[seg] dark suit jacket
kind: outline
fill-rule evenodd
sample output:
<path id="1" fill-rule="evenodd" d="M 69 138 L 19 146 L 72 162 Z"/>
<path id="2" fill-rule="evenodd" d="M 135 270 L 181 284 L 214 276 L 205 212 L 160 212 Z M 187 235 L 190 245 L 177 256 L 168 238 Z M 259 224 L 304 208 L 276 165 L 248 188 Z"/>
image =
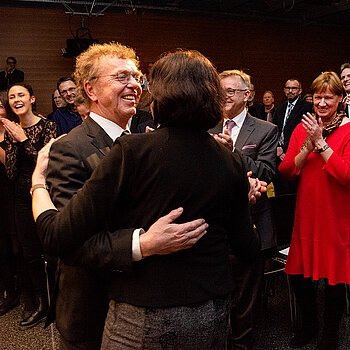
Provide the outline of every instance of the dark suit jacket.
<path id="1" fill-rule="evenodd" d="M 264 119 L 264 106 L 263 104 L 254 102 L 251 106 L 248 107 L 248 111 L 250 115 L 256 118 L 260 119 Z"/>
<path id="2" fill-rule="evenodd" d="M 127 270 L 131 267 L 132 262 L 131 251 L 131 230 L 125 230 L 121 232 L 110 234 L 106 232 L 102 232 L 94 236 L 79 249 L 61 255 L 55 288 L 56 292 L 53 298 L 48 319 L 48 323 L 54 319 L 53 313 L 56 308 L 56 325 L 63 337 L 67 340 L 73 342 L 80 342 L 94 340 L 101 338 L 108 305 L 107 293 L 104 288 L 103 274 L 95 272 L 98 267 L 116 268 Z M 112 141 L 102 128 L 90 118 L 87 118 L 84 123 L 74 129 L 66 136 L 55 142 L 51 147 L 47 181 L 52 199 L 59 211 L 68 203 L 70 199 L 84 184 L 104 156 L 109 152 L 112 145 Z M 58 255 L 57 247 L 44 245 L 45 251 L 49 254 Z"/>
<path id="3" fill-rule="evenodd" d="M 308 112 L 312 113 L 312 104 L 303 100 L 303 99 L 299 97 L 286 123 L 284 130 L 284 144 L 282 147 L 285 154 L 287 151 L 290 139 L 293 132 L 295 128 L 301 121 L 302 115 Z M 278 127 L 279 135 L 281 134 L 285 115 L 288 104 L 287 100 L 281 106 L 277 107 L 273 117 L 273 121 Z"/>
<path id="4" fill-rule="evenodd" d="M 13 72 L 6 77 L 5 76 L 5 71 L 1 71 L 0 74 L 0 91 L 6 91 L 15 83 L 23 82 L 24 80 L 24 73 L 20 70 L 15 69 Z"/>
<path id="5" fill-rule="evenodd" d="M 276 153 L 278 137 L 277 127 L 271 123 L 255 118 L 247 114 L 239 134 L 236 141 L 235 148 L 240 151 L 243 155 L 247 165 L 247 171 L 252 171 L 252 177 L 257 177 L 261 180 L 265 181 L 269 183 L 273 180 L 276 170 Z M 253 220 L 257 228 L 260 235 L 262 249 L 267 249 L 275 246 L 275 240 L 272 227 L 271 212 L 271 206 L 265 194 L 251 209 Z M 212 133 L 218 133 L 222 132 L 222 124 L 220 123 L 214 128 L 208 131 Z"/>
<path id="6" fill-rule="evenodd" d="M 248 183 L 241 156 L 236 153 L 230 152 L 216 142 L 207 132 L 178 127 L 160 128 L 152 133 L 131 135 L 119 138 L 111 151 L 100 164 L 84 187 L 59 214 L 51 209 L 41 214 L 37 221 L 40 236 L 46 235 L 62 252 L 78 245 L 90 236 L 97 227 L 103 226 L 107 217 L 112 230 L 132 226 L 137 223 L 146 229 L 159 217 L 180 206 L 185 209 L 179 221 L 183 222 L 203 217 L 209 224 L 208 232 L 190 249 L 168 255 L 159 255 L 146 258 L 134 264 L 132 274 L 115 274 L 111 280 L 109 294 L 112 299 L 140 306 L 165 307 L 198 303 L 229 294 L 232 289 L 232 282 L 228 260 L 228 241 L 236 255 L 247 260 L 254 257 L 259 247 L 259 241 L 252 229 L 247 204 Z"/>

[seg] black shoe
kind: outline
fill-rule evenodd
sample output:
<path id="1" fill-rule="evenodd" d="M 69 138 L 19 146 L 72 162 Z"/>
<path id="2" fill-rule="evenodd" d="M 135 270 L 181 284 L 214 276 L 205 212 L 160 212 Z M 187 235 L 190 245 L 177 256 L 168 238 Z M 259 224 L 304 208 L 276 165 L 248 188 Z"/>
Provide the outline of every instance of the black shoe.
<path id="1" fill-rule="evenodd" d="M 336 350 L 338 345 L 338 336 L 323 336 L 320 342 L 316 348 L 316 350 Z"/>
<path id="2" fill-rule="evenodd" d="M 41 320 L 45 318 L 47 311 L 47 303 L 43 301 L 44 300 L 40 298 L 39 300 L 39 304 L 38 308 L 34 311 L 27 317 L 22 320 L 19 324 L 20 328 L 25 329 L 27 329 L 33 327 L 38 324 Z"/>
<path id="3" fill-rule="evenodd" d="M 295 333 L 295 334 L 292 338 L 289 344 L 291 348 L 301 348 L 308 344 L 315 338 L 317 338 L 318 334 L 318 328 L 316 327 L 312 328 L 308 327 L 307 328 L 303 328 L 299 331 Z"/>
<path id="4" fill-rule="evenodd" d="M 19 298 L 16 294 L 15 296 L 10 296 L 8 297 L 1 303 L 0 308 L 0 316 L 4 315 L 11 310 L 19 305 Z"/>

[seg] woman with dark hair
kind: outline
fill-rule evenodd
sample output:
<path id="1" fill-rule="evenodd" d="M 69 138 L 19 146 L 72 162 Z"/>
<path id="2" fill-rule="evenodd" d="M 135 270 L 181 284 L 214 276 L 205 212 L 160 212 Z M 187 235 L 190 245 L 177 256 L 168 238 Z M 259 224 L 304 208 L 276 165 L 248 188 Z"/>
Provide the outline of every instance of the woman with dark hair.
<path id="1" fill-rule="evenodd" d="M 302 347 L 318 335 L 318 320 L 316 312 L 315 293 L 312 280 L 325 279 L 325 303 L 323 335 L 317 349 L 328 350 L 336 349 L 338 341 L 338 330 L 345 305 L 345 284 L 350 284 L 350 226 L 348 218 L 350 210 L 350 124 L 343 111 L 338 112 L 338 107 L 342 100 L 342 84 L 335 72 L 324 72 L 313 81 L 312 85 L 315 116 L 308 113 L 293 132 L 287 153 L 279 168 L 282 175 L 289 179 L 299 178 L 294 226 L 290 250 L 285 271 L 290 275 L 297 302 L 300 307 L 303 319 L 301 328 L 292 339 L 290 345 L 294 348 Z"/>
<path id="2" fill-rule="evenodd" d="M 34 326 L 45 316 L 47 303 L 43 253 L 41 245 L 36 233 L 36 228 L 31 212 L 30 181 L 36 162 L 38 152 L 52 137 L 56 137 L 56 125 L 52 122 L 39 117 L 33 113 L 33 106 L 35 99 L 31 85 L 19 83 L 10 88 L 8 92 L 9 104 L 13 113 L 19 118 L 19 124 L 4 118 L 0 119 L 6 131 L 1 146 L 5 152 L 5 166 L 8 178 L 14 181 L 14 209 L 16 232 L 23 257 L 22 286 L 24 297 L 24 318 L 20 323 L 20 327 L 27 328 Z"/>
<path id="3" fill-rule="evenodd" d="M 6 299 L 2 300 L 0 304 L 0 316 L 8 312 L 19 304 L 19 300 L 16 289 L 15 282 L 15 262 L 13 249 L 15 245 L 13 225 L 13 182 L 7 178 L 5 167 L 5 151 L 0 147 L 0 159 L 2 164 L 0 164 L 0 191 L 1 195 L 0 208 L 0 220 L 1 224 L 0 237 L 0 281 L 6 292 Z M 8 101 L 7 92 L 0 92 L 0 118 L 11 118 L 12 114 Z M 4 141 L 5 129 L 2 122 L 0 122 L 0 143 Z"/>
<path id="4" fill-rule="evenodd" d="M 60 254 L 79 246 L 95 232 L 106 225 L 111 229 L 129 227 L 138 223 L 147 229 L 157 217 L 180 205 L 185 209 L 180 220 L 186 221 L 203 216 L 209 224 L 206 235 L 190 249 L 168 255 L 155 255 L 134 263 L 132 272 L 123 274 L 112 273 L 109 283 L 109 293 L 111 300 L 103 337 L 102 349 L 163 349 L 169 347 L 176 349 L 225 349 L 228 332 L 229 306 L 229 296 L 232 289 L 232 279 L 228 260 L 229 246 L 237 256 L 250 260 L 256 254 L 259 244 L 251 225 L 248 210 L 248 183 L 241 156 L 228 150 L 216 142 L 206 131 L 221 120 L 224 101 L 224 94 L 221 88 L 218 74 L 208 59 L 196 51 L 179 51 L 162 58 L 155 63 L 149 75 L 150 89 L 153 101 L 152 108 L 155 120 L 161 127 L 155 131 L 145 134 L 138 134 L 121 137 L 83 188 L 60 213 L 54 207 L 44 186 L 45 153 L 40 152 L 37 169 L 33 175 L 33 208 L 39 234 L 45 247 L 58 250 Z"/>

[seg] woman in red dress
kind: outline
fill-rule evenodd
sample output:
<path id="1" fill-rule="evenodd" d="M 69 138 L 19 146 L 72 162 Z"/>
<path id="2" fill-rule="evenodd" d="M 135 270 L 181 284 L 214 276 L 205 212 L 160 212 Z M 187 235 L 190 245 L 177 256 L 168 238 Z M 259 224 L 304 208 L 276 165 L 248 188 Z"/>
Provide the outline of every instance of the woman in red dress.
<path id="1" fill-rule="evenodd" d="M 345 306 L 345 284 L 350 284 L 350 226 L 348 216 L 350 212 L 350 121 L 343 112 L 338 112 L 338 107 L 342 100 L 342 83 L 335 72 L 324 72 L 313 81 L 312 86 L 316 118 L 309 113 L 303 116 L 302 122 L 294 130 L 287 153 L 279 168 L 282 175 L 288 179 L 298 179 L 297 204 L 291 245 L 285 272 L 290 275 L 292 284 L 303 319 L 301 329 L 295 334 L 290 343 L 292 348 L 301 348 L 318 335 L 318 327 L 313 280 L 324 278 L 326 283 L 325 294 L 324 328 L 322 337 L 317 349 L 335 350 L 338 342 L 338 330 Z"/>

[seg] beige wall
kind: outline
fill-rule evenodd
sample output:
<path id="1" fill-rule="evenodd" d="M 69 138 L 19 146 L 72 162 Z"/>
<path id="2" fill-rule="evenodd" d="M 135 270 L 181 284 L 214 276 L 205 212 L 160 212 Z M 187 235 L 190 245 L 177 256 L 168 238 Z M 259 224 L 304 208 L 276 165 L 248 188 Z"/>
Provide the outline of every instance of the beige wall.
<path id="1" fill-rule="evenodd" d="M 252 75 L 257 92 L 257 100 L 261 99 L 263 91 L 268 89 L 274 91 L 278 101 L 282 102 L 282 88 L 285 80 L 291 76 L 300 77 L 306 91 L 314 78 L 322 71 L 330 69 L 338 71 L 340 64 L 349 60 L 350 44 L 349 38 L 350 30 L 338 27 L 303 27 L 293 24 L 250 23 L 235 19 L 216 20 L 200 18 L 141 15 L 106 14 L 102 17 L 92 18 L 88 20 L 93 37 L 101 42 L 113 40 L 134 47 L 142 62 L 142 68 L 150 61 L 154 61 L 162 52 L 180 48 L 197 49 L 210 58 L 220 71 L 224 69 L 242 68 Z M 70 17 L 61 10 L 32 9 L 0 7 L 0 67 L 5 65 L 6 56 L 15 56 L 18 62 L 17 67 L 25 72 L 25 80 L 32 84 L 37 98 L 39 112 L 46 114 L 51 111 L 51 94 L 59 77 L 70 74 L 74 68 L 74 59 L 61 56 L 61 48 L 66 47 L 66 39 L 71 38 L 70 27 L 74 32 L 80 25 L 80 16 Z"/>

